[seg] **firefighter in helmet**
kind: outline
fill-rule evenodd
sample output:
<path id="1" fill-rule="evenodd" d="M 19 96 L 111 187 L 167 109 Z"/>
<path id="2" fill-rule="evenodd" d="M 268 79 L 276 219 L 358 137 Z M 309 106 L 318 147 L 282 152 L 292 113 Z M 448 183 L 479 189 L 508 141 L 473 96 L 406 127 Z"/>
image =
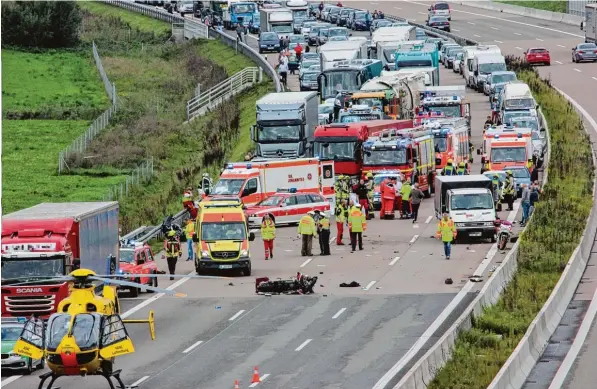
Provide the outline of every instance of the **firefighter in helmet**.
<path id="1" fill-rule="evenodd" d="M 456 169 L 453 165 L 453 161 L 452 159 L 448 159 L 446 166 L 442 169 L 441 175 L 448 176 L 456 175 L 457 173 Z"/>

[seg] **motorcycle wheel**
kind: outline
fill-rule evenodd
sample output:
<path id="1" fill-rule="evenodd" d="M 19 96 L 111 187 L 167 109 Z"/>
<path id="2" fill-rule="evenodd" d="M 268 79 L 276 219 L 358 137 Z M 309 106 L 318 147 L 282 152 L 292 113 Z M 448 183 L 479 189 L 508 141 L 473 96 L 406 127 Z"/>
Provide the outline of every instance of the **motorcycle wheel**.
<path id="1" fill-rule="evenodd" d="M 505 234 L 501 234 L 499 238 L 498 249 L 503 250 L 506 248 L 507 242 L 507 235 Z"/>

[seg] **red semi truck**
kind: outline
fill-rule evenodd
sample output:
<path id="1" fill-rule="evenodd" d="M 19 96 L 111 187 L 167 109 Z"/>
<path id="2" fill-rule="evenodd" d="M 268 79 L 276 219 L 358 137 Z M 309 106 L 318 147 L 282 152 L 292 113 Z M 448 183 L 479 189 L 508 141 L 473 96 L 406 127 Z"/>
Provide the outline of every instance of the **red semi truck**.
<path id="1" fill-rule="evenodd" d="M 118 268 L 119 242 L 119 209 L 118 202 L 77 202 L 73 203 L 44 203 L 6 215 L 2 217 L 1 256 L 2 279 L 1 292 L 1 317 L 12 317 L 29 316 L 35 314 L 45 319 L 55 312 L 60 301 L 67 297 L 69 293 L 68 283 L 48 280 L 50 278 L 63 276 L 79 267 L 88 268 L 99 274 L 115 274 Z M 13 285 L 28 281 L 27 285 Z"/>

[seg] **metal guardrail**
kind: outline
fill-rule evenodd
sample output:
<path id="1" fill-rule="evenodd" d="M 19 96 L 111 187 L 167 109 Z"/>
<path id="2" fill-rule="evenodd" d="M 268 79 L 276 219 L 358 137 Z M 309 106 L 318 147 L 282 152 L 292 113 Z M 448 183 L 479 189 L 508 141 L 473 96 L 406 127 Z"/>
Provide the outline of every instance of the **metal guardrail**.
<path id="1" fill-rule="evenodd" d="M 107 201 L 119 200 L 121 198 L 128 195 L 131 188 L 136 185 L 147 182 L 154 176 L 154 158 L 152 156 L 136 168 L 127 176 L 125 181 L 112 186 L 108 189 L 108 192 L 104 198 Z"/>
<path id="2" fill-rule="evenodd" d="M 239 72 L 204 92 L 199 94 L 191 99 L 187 103 L 187 120 L 189 121 L 203 114 L 228 99 L 260 82 L 262 78 L 262 72 L 260 68 L 254 67 L 247 67 Z"/>
<path id="3" fill-rule="evenodd" d="M 102 0 L 103 3 L 119 7 L 133 12 L 140 13 L 146 16 L 164 21 L 170 23 L 181 22 L 185 19 L 179 16 L 168 13 L 165 9 L 157 7 L 153 7 L 141 4 L 136 3 L 131 1 L 111 0 Z"/>
<path id="4" fill-rule="evenodd" d="M 162 224 L 155 226 L 142 226 L 120 237 L 120 241 L 133 240 L 139 243 L 146 243 L 153 239 L 163 239 L 164 237 L 161 230 Z M 183 210 L 173 216 L 172 222 L 181 226 L 181 227 L 185 227 L 183 225 L 184 220 L 188 218 L 189 215 L 187 210 Z"/>

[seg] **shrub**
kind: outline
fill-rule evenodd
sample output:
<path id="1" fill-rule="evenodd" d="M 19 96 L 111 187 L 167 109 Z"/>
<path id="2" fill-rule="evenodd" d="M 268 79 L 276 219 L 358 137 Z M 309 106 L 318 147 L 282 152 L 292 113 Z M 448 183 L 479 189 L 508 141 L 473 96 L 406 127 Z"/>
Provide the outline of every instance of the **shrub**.
<path id="1" fill-rule="evenodd" d="M 3 2 L 1 8 L 2 46 L 8 45 L 24 47 L 53 48 L 72 47 L 78 44 L 79 40 L 78 34 L 82 19 L 80 9 L 75 1 L 20 1 L 16 2 Z"/>

